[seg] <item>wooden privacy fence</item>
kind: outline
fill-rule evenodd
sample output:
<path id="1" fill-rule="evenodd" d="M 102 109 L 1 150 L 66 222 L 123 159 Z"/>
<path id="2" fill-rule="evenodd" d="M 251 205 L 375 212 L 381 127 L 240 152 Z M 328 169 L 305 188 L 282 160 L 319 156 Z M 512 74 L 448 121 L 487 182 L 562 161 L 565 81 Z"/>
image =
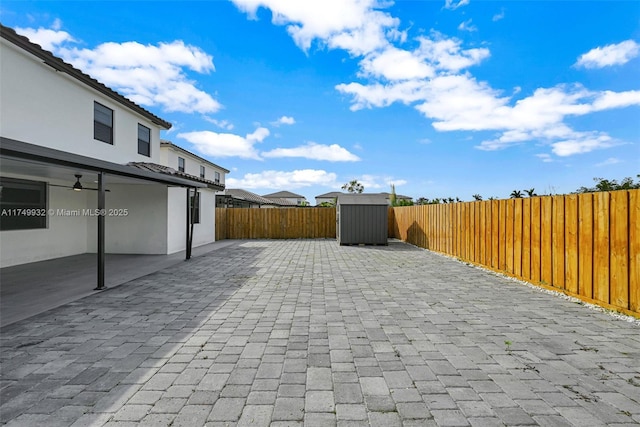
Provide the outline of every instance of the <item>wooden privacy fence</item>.
<path id="1" fill-rule="evenodd" d="M 336 209 L 327 208 L 216 208 L 216 240 L 231 239 L 257 239 L 261 238 L 272 239 L 328 238 L 336 238 Z"/>
<path id="2" fill-rule="evenodd" d="M 561 291 L 586 301 L 634 315 L 640 315 L 640 190 L 631 190 L 503 200 L 390 208 L 389 223 L 389 235 L 421 247 L 440 252 L 511 275 L 537 285 Z"/>

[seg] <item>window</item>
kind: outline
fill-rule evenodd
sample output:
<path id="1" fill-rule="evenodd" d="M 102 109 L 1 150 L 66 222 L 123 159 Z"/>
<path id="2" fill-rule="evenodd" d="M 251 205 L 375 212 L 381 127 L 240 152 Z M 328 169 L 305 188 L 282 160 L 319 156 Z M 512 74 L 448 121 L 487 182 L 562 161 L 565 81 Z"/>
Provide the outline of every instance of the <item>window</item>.
<path id="1" fill-rule="evenodd" d="M 47 207 L 46 186 L 45 182 L 32 181 L 7 178 L 0 178 L 0 230 L 16 230 L 39 229 L 46 228 L 47 218 L 46 213 Z"/>
<path id="2" fill-rule="evenodd" d="M 201 164 L 200 169 L 200 178 L 205 178 L 205 166 L 202 166 Z"/>
<path id="3" fill-rule="evenodd" d="M 200 194 L 196 189 L 195 193 L 191 193 L 191 191 L 189 188 L 190 194 L 190 203 L 192 223 L 195 224 L 200 224 Z"/>
<path id="4" fill-rule="evenodd" d="M 108 143 L 113 145 L 113 110 L 97 102 L 94 102 L 94 139 Z"/>
<path id="5" fill-rule="evenodd" d="M 178 157 L 178 170 L 181 172 L 185 172 L 185 159 L 181 157 Z"/>
<path id="6" fill-rule="evenodd" d="M 220 173 L 216 171 L 215 174 L 215 182 L 218 183 L 220 182 Z"/>
<path id="7" fill-rule="evenodd" d="M 138 123 L 138 154 L 144 155 L 150 158 L 150 144 L 151 140 L 150 135 L 150 129 Z"/>

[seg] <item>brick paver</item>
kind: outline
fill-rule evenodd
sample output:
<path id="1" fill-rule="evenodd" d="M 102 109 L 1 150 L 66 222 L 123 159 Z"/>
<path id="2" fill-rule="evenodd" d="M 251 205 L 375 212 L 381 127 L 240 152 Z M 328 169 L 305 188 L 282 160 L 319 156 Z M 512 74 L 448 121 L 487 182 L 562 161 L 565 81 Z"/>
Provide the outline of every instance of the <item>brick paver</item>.
<path id="1" fill-rule="evenodd" d="M 256 425 L 492 426 L 497 425 L 632 425 L 640 423 L 640 323 L 626 321 L 447 258 L 396 241 L 386 247 L 341 247 L 331 240 L 298 240 L 290 241 L 240 241 L 228 247 L 9 326 L 2 330 L 0 397 L 0 421 L 8 425 L 29 426 L 151 425 L 155 426 Z"/>

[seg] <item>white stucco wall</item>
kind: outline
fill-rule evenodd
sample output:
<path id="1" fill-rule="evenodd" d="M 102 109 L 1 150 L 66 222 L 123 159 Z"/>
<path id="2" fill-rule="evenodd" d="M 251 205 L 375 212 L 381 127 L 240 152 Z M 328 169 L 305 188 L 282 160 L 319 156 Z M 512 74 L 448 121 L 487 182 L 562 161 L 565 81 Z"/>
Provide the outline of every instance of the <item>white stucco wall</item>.
<path id="1" fill-rule="evenodd" d="M 105 202 L 107 210 L 105 228 L 106 239 L 105 248 L 107 253 L 126 254 L 167 254 L 167 240 L 166 236 L 167 224 L 167 187 L 162 185 L 145 184 L 139 185 L 111 185 L 107 184 L 108 191 Z M 97 218 L 91 218 L 88 225 L 88 252 L 97 252 Z M 127 216 L 122 216 L 109 215 L 110 210 L 127 209 Z M 97 206 L 97 199 L 95 193 L 91 197 L 91 207 Z"/>
<path id="2" fill-rule="evenodd" d="M 88 192 L 78 192 L 65 188 L 48 186 L 48 208 L 54 210 L 56 214 L 48 216 L 48 225 L 46 229 L 0 231 L 0 267 L 4 267 L 85 253 L 87 252 L 87 218 L 82 216 L 74 216 L 58 214 L 58 210 L 67 210 L 71 211 L 86 208 Z M 3 176 L 35 180 L 39 180 L 31 177 L 16 175 L 9 175 L 3 174 Z M 57 183 L 63 185 L 68 185 L 68 183 Z"/>
<path id="3" fill-rule="evenodd" d="M 62 72 L 58 72 L 2 38 L 0 44 L 0 111 L 0 132 L 4 137 L 122 164 L 134 161 L 159 163 L 160 128 L 146 119 Z M 94 139 L 94 100 L 114 110 L 114 145 L 108 144 Z M 137 135 L 138 123 L 151 129 L 151 158 L 137 153 Z"/>
<path id="4" fill-rule="evenodd" d="M 168 202 L 167 206 L 168 220 L 168 228 L 167 237 L 168 253 L 175 253 L 186 249 L 186 188 L 168 188 Z M 193 247 L 204 245 L 215 241 L 215 191 L 204 189 L 200 189 L 201 196 L 200 217 L 200 223 L 194 225 Z"/>

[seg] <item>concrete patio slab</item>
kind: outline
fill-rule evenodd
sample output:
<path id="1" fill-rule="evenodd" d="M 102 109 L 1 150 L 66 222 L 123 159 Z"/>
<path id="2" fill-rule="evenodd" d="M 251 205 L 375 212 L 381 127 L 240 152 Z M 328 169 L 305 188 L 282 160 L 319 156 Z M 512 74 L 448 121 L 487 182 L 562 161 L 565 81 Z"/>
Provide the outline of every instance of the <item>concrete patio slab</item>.
<path id="1" fill-rule="evenodd" d="M 410 245 L 392 241 L 388 247 L 342 247 L 332 240 L 296 240 L 292 241 L 244 241 L 73 302 L 3 328 L 1 337 L 0 422 L 13 426 L 88 426 L 151 425 L 155 426 L 332 425 L 415 425 L 424 426 L 481 425 L 637 425 L 640 421 L 640 324 L 629 322 Z"/>

